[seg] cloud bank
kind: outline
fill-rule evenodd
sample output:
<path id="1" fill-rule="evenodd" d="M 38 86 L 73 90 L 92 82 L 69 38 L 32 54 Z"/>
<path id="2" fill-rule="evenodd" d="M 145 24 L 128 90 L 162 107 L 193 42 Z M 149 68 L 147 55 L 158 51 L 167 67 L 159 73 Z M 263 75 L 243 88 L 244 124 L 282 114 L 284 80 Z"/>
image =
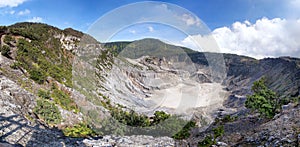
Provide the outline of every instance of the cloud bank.
<path id="1" fill-rule="evenodd" d="M 16 7 L 21 4 L 25 2 L 26 1 L 28 0 L 0 0 L 0 8 L 3 7 Z"/>
<path id="2" fill-rule="evenodd" d="M 241 22 L 237 22 L 233 23 L 231 27 L 224 27 L 215 29 L 212 34 L 218 44 L 220 48 L 220 52 L 226 53 L 230 53 L 249 56 L 259 59 L 267 57 L 274 57 L 285 56 L 300 57 L 300 20 L 289 20 L 277 18 L 273 19 L 263 18 L 258 20 L 252 25 L 249 21 Z M 194 41 L 198 42 L 202 46 L 212 46 L 205 44 L 206 40 L 210 38 L 207 36 L 196 35 L 192 36 L 189 36 L 182 41 L 183 45 L 193 48 L 197 48 Z M 216 50 L 214 47 L 212 50 Z"/>

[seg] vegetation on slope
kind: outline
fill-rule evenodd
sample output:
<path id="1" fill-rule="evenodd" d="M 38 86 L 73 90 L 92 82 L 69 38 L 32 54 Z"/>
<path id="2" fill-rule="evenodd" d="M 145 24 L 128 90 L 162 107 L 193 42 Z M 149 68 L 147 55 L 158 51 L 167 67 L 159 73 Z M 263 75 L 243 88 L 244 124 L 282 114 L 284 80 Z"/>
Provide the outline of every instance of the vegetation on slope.
<path id="1" fill-rule="evenodd" d="M 95 136 L 98 134 L 93 130 L 85 123 L 78 123 L 80 124 L 76 124 L 73 126 L 64 128 L 63 131 L 63 132 L 65 136 L 74 137 L 78 137 L 82 138 L 83 137 Z"/>
<path id="2" fill-rule="evenodd" d="M 267 87 L 265 84 L 265 78 L 261 78 L 260 80 L 254 82 L 252 88 L 253 93 L 252 95 L 248 95 L 245 104 L 246 107 L 251 109 L 253 110 L 257 110 L 259 113 L 268 118 L 272 118 L 276 113 L 276 109 L 278 106 L 278 98 L 274 92 L 268 88 Z"/>
<path id="3" fill-rule="evenodd" d="M 2 55 L 6 56 L 15 60 L 15 61 L 10 67 L 14 69 L 20 69 L 27 76 L 34 81 L 39 84 L 44 84 L 48 79 L 48 77 L 51 77 L 49 82 L 56 81 L 69 87 L 72 87 L 72 63 L 73 53 L 63 48 L 59 39 L 57 36 L 62 34 L 69 35 L 76 35 L 77 38 L 83 35 L 83 33 L 70 29 L 67 29 L 63 31 L 59 29 L 45 24 L 37 23 L 18 23 L 8 27 L 1 27 L 0 29 L 1 35 L 5 35 L 3 40 L 4 44 L 1 47 L 1 51 Z M 56 104 L 67 110 L 72 110 L 79 111 L 73 99 L 69 95 L 69 94 L 56 87 L 51 89 L 48 87 L 49 92 L 54 100 Z M 13 51 L 14 53 L 13 57 L 10 56 Z"/>
<path id="4" fill-rule="evenodd" d="M 0 46 L 0 50 L 1 54 L 2 55 L 6 57 L 10 58 L 10 53 L 11 55 L 9 46 L 5 45 L 2 46 Z"/>
<path id="5" fill-rule="evenodd" d="M 57 124 L 61 122 L 62 120 L 62 118 L 60 112 L 55 104 L 49 100 L 41 98 L 37 100 L 37 104 L 35 108 L 34 109 L 34 113 L 37 114 L 38 117 L 43 120 L 48 124 L 50 125 L 53 124 Z"/>
<path id="6" fill-rule="evenodd" d="M 17 60 L 13 67 L 25 69 L 29 73 L 29 77 L 38 83 L 43 84 L 46 80 L 48 76 L 52 77 L 59 82 L 67 86 L 71 87 L 72 85 L 71 81 L 72 75 L 72 66 L 71 61 L 73 56 L 71 52 L 64 49 L 61 45 L 59 38 L 54 37 L 63 33 L 71 33 L 79 36 L 83 34 L 79 33 L 75 33 L 71 30 L 62 31 L 57 28 L 45 24 L 33 23 L 18 23 L 8 27 L 0 27 L 5 34 L 3 42 L 7 45 L 2 45 L 1 50 L 2 55 L 9 57 L 11 52 L 10 48 L 17 47 L 15 60 Z"/>
<path id="7" fill-rule="evenodd" d="M 26 85 L 25 88 L 29 89 L 31 92 L 36 93 L 39 98 L 37 100 L 37 104 L 33 110 L 37 117 L 50 126 L 57 125 L 63 121 L 59 107 L 76 113 L 79 112 L 77 105 L 71 97 L 69 92 L 57 84 L 56 81 L 71 88 L 72 86 L 72 65 L 73 53 L 62 46 L 60 38 L 61 34 L 66 36 L 71 35 L 80 38 L 83 34 L 83 33 L 70 29 L 61 30 L 57 28 L 45 24 L 35 23 L 18 23 L 14 25 L 6 27 L 0 27 L 0 35 L 4 41 L 1 43 L 0 50 L 2 55 L 15 61 L 9 66 L 15 70 L 20 69 L 23 73 L 23 75 L 31 79 L 36 83 L 41 85 L 37 85 L 31 82 L 25 81 L 19 79 L 15 80 L 19 82 L 23 85 L 23 83 L 31 83 Z M 84 122 L 73 126 L 70 126 L 64 129 L 65 136 L 78 137 L 84 137 L 87 135 L 93 135 L 91 130 Z M 36 92 L 31 86 L 36 85 L 34 88 L 38 88 L 42 87 L 46 89 L 41 89 Z M 75 40 L 75 44 L 80 42 Z"/>
<path id="8" fill-rule="evenodd" d="M 153 117 L 150 118 L 143 114 L 140 114 L 132 110 L 130 110 L 121 105 L 117 105 L 113 106 L 109 98 L 105 96 L 101 95 L 104 98 L 101 102 L 103 107 L 109 110 L 109 111 L 113 119 L 103 120 L 101 124 L 106 124 L 97 132 L 100 134 L 114 134 L 123 135 L 128 134 L 132 135 L 133 134 L 140 135 L 140 133 L 146 133 L 143 135 L 161 136 L 174 134 L 172 137 L 179 140 L 188 138 L 190 135 L 189 131 L 193 128 L 196 127 L 196 123 L 194 121 L 190 121 L 182 119 L 178 116 L 168 114 L 163 111 L 156 111 Z M 131 127 L 124 127 L 124 125 L 129 126 Z"/>
<path id="9" fill-rule="evenodd" d="M 224 126 L 222 125 L 220 126 L 219 126 L 215 128 L 212 129 L 213 133 L 213 135 L 209 135 L 205 136 L 205 138 L 201 141 L 198 142 L 198 147 L 209 147 L 216 144 L 218 142 L 216 141 L 220 136 L 221 138 L 224 134 Z"/>

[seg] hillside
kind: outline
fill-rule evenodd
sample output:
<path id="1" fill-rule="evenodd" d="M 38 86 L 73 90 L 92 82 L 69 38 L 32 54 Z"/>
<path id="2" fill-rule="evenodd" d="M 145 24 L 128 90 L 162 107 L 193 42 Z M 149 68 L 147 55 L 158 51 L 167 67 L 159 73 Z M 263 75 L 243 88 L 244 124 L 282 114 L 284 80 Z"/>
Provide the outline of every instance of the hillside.
<path id="1" fill-rule="evenodd" d="M 132 42 L 120 42 L 100 43 L 88 35 L 70 28 L 63 30 L 46 24 L 34 23 L 18 23 L 13 25 L 0 27 L 1 48 L 0 63 L 0 84 L 1 88 L 0 97 L 0 134 L 2 143 L 17 144 L 24 146 L 43 146 L 47 144 L 57 146 L 63 144 L 71 146 L 116 145 L 188 146 L 188 144 L 195 146 L 208 135 L 216 132 L 217 127 L 222 134 L 218 139 L 219 146 L 250 145 L 299 145 L 299 121 L 294 118 L 299 116 L 300 76 L 300 59 L 287 57 L 259 59 L 236 55 L 204 52 L 197 52 L 190 49 L 167 44 L 156 39 L 145 39 Z M 250 87 L 261 78 L 265 79 L 266 87 L 275 92 L 278 105 L 275 116 L 271 118 L 265 118 L 245 107 L 246 96 L 253 94 Z M 106 117 L 117 119 L 117 123 L 107 122 Z M 130 136 L 140 130 L 144 135 Z M 188 116 L 193 118 L 189 121 L 182 119 Z M 277 130 L 286 130 L 281 135 Z M 111 134 L 124 135 L 120 137 Z M 275 129 L 276 124 L 281 126 Z M 165 124 L 161 124 L 165 120 Z"/>

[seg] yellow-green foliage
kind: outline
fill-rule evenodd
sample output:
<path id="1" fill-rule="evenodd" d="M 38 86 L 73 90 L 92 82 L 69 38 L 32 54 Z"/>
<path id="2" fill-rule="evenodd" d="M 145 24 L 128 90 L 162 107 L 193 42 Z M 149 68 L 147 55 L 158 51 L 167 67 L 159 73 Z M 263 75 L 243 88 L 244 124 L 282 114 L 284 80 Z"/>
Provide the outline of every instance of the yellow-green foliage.
<path id="1" fill-rule="evenodd" d="M 52 91 L 51 97 L 54 99 L 55 103 L 56 103 L 62 107 L 63 109 L 71 111 L 79 112 L 79 110 L 76 104 L 73 99 L 68 95 L 70 94 L 67 94 L 64 92 L 56 88 L 55 87 Z"/>
<path id="2" fill-rule="evenodd" d="M 156 111 L 154 114 L 153 122 L 151 123 L 156 124 L 157 124 L 161 122 L 166 120 L 166 119 L 170 118 L 171 115 L 166 113 L 163 111 Z"/>
<path id="3" fill-rule="evenodd" d="M 50 96 L 50 92 L 43 89 L 40 89 L 38 92 L 38 96 L 45 99 L 50 99 L 51 97 Z"/>
<path id="4" fill-rule="evenodd" d="M 64 135 L 70 137 L 86 137 L 98 135 L 85 123 L 79 123 L 81 124 L 77 124 L 71 127 L 67 127 L 64 129 L 63 130 Z"/>

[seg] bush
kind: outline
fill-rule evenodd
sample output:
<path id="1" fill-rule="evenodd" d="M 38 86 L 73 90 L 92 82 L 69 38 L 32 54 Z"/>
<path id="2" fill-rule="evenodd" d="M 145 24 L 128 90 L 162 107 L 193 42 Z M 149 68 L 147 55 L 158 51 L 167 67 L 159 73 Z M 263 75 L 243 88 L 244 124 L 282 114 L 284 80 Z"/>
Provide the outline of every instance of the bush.
<path id="1" fill-rule="evenodd" d="M 210 136 L 206 136 L 205 139 L 200 142 L 198 142 L 198 147 L 209 147 L 217 143 L 215 141 L 212 137 L 213 136 L 208 135 Z"/>
<path id="2" fill-rule="evenodd" d="M 125 133 L 129 132 L 129 128 L 123 124 L 113 118 L 105 118 L 107 119 L 102 119 L 101 122 L 102 127 L 99 129 L 95 130 L 98 134 L 105 135 L 116 135 L 121 136 L 125 135 Z"/>
<path id="3" fill-rule="evenodd" d="M 49 101 L 50 100 L 43 99 L 39 99 L 38 98 L 36 107 L 34 108 L 34 112 L 39 118 L 43 120 L 48 124 L 57 124 L 61 122 L 62 118 L 60 112 L 58 108 L 54 103 Z"/>
<path id="4" fill-rule="evenodd" d="M 219 126 L 215 128 L 212 129 L 213 133 L 213 137 L 210 135 L 206 136 L 205 139 L 200 142 L 198 142 L 198 147 L 209 147 L 215 144 L 216 144 L 217 141 L 215 140 L 219 137 L 223 136 L 224 132 L 224 126 L 222 125 L 220 126 Z"/>
<path id="5" fill-rule="evenodd" d="M 189 133 L 191 129 L 195 127 L 196 125 L 197 124 L 193 121 L 189 121 L 179 132 L 172 136 L 172 138 L 180 140 L 184 139 L 188 139 L 186 138 L 190 137 L 190 133 Z"/>
<path id="6" fill-rule="evenodd" d="M 19 63 L 18 62 L 14 62 L 14 63 L 10 65 L 10 68 L 14 69 L 18 69 L 19 67 Z"/>
<path id="7" fill-rule="evenodd" d="M 121 110 L 123 109 L 117 108 L 113 108 L 110 110 L 113 118 L 117 120 L 121 123 L 134 127 L 145 127 L 150 126 L 150 122 L 148 117 L 144 115 L 141 115 L 132 110 L 131 110 L 128 112 Z"/>
<path id="8" fill-rule="evenodd" d="M 48 91 L 46 91 L 42 89 L 41 88 L 38 92 L 38 96 L 45 99 L 50 99 L 51 97 L 50 96 L 50 92 Z"/>
<path id="9" fill-rule="evenodd" d="M 55 87 L 52 91 L 52 92 L 51 96 L 53 97 L 56 104 L 60 105 L 63 109 L 71 111 L 72 110 L 76 111 L 74 112 L 79 112 L 78 108 L 76 104 L 72 98 L 67 94 L 64 92 L 60 90 Z"/>
<path id="10" fill-rule="evenodd" d="M 217 126 L 219 127 L 213 129 L 214 135 L 214 139 L 218 138 L 219 137 L 223 136 L 224 132 L 224 127 L 222 124 L 221 126 Z"/>
<path id="11" fill-rule="evenodd" d="M 151 123 L 156 124 L 160 123 L 160 122 L 165 120 L 169 118 L 170 116 L 170 114 L 168 114 L 163 111 L 156 111 L 154 114 L 153 122 Z"/>
<path id="12" fill-rule="evenodd" d="M 225 124 L 223 123 L 234 122 L 236 119 L 237 121 L 238 116 L 225 115 L 224 117 L 220 118 L 216 118 L 215 121 L 216 123 Z"/>
<path id="13" fill-rule="evenodd" d="M 256 110 L 262 115 L 268 118 L 272 118 L 275 114 L 278 103 L 276 99 L 276 93 L 266 87 L 265 82 L 265 78 L 261 78 L 260 80 L 254 82 L 252 88 L 253 93 L 252 95 L 248 95 L 245 104 L 246 107 L 251 109 L 255 111 Z"/>
<path id="14" fill-rule="evenodd" d="M 5 56 L 6 57 L 10 58 L 10 53 L 11 55 L 10 51 L 10 47 L 6 45 L 4 45 L 2 46 L 0 52 L 1 50 L 1 55 Z"/>
<path id="15" fill-rule="evenodd" d="M 15 40 L 9 35 L 6 35 L 4 38 L 4 43 L 9 44 L 7 45 L 11 45 L 11 43 L 10 42 Z"/>
<path id="16" fill-rule="evenodd" d="M 77 124 L 71 127 L 68 127 L 64 129 L 63 130 L 64 135 L 70 137 L 82 137 L 80 138 L 85 137 L 94 136 L 98 135 L 85 123 L 79 123 L 81 124 Z"/>
<path id="17" fill-rule="evenodd" d="M 29 71 L 30 76 L 30 80 L 31 79 L 38 83 L 39 84 L 43 84 L 46 79 L 46 77 L 45 72 L 44 74 L 41 70 L 37 69 L 33 69 Z"/>

